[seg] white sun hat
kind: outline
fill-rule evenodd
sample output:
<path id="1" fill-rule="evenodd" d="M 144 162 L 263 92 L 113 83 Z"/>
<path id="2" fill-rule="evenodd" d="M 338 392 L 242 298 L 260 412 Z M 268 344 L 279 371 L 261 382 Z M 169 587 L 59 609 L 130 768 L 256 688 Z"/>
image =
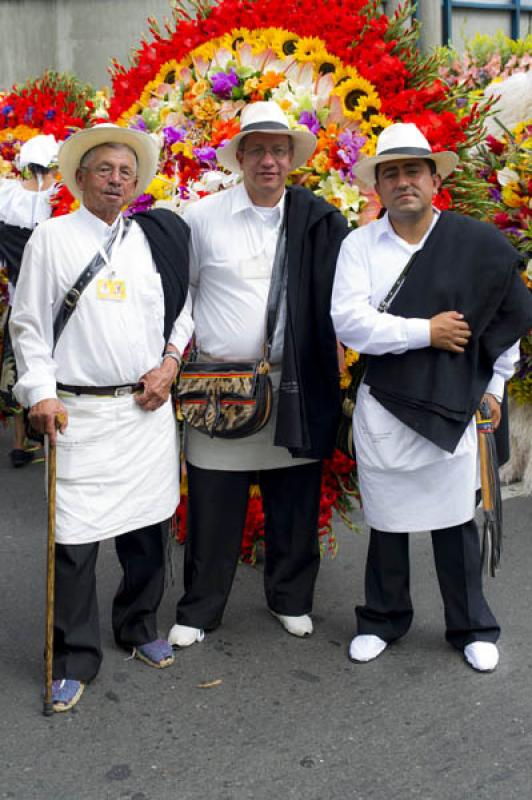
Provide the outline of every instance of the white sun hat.
<path id="1" fill-rule="evenodd" d="M 317 139 L 307 128 L 291 129 L 286 116 L 280 106 L 275 101 L 259 101 L 248 105 L 241 111 L 240 122 L 240 132 L 233 137 L 227 144 L 217 149 L 217 159 L 222 166 L 234 173 L 241 173 L 241 168 L 236 156 L 240 141 L 247 135 L 251 133 L 282 134 L 289 135 L 293 142 L 293 153 L 291 169 L 295 169 L 305 163 L 315 151 Z"/>
<path id="2" fill-rule="evenodd" d="M 82 194 L 76 182 L 76 172 L 85 153 L 96 146 L 108 144 L 119 144 L 130 147 L 135 153 L 137 158 L 137 184 L 135 189 L 134 198 L 142 194 L 153 178 L 156 173 L 159 159 L 159 147 L 153 138 L 148 134 L 138 130 L 122 127 L 109 123 L 101 123 L 90 128 L 84 129 L 67 139 L 60 148 L 59 155 L 59 169 L 63 180 L 70 191 L 77 199 L 82 200 Z"/>
<path id="3" fill-rule="evenodd" d="M 428 141 L 414 123 L 395 123 L 384 129 L 377 138 L 376 156 L 362 160 L 354 166 L 353 171 L 356 177 L 366 185 L 372 186 L 376 183 L 375 167 L 379 164 L 394 160 L 429 159 L 435 163 L 437 172 L 442 179 L 448 176 L 457 166 L 459 159 L 458 155 L 451 151 L 433 152 Z"/>

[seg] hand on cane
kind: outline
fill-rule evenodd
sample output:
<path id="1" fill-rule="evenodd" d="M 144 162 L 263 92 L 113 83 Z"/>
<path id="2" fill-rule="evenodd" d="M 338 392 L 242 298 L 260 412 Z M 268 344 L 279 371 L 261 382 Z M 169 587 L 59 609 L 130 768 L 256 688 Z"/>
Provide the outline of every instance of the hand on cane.
<path id="1" fill-rule="evenodd" d="M 59 400 L 53 398 L 40 401 L 30 408 L 29 413 L 29 422 L 36 432 L 45 434 L 49 437 L 49 441 L 52 446 L 55 446 L 57 439 L 57 429 L 62 433 L 66 430 L 68 423 L 68 413 L 65 407 Z"/>

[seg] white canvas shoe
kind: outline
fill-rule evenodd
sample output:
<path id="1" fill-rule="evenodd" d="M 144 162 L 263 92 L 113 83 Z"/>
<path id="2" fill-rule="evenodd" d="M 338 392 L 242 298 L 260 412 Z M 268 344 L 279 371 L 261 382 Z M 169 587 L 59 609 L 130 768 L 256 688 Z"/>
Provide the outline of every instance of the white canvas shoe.
<path id="1" fill-rule="evenodd" d="M 292 635 L 302 637 L 313 634 L 313 624 L 309 615 L 293 616 L 279 614 L 269 609 L 273 616 L 277 618 L 286 631 Z"/>
<path id="2" fill-rule="evenodd" d="M 350 645 L 349 652 L 349 656 L 351 660 L 359 662 L 368 662 L 378 657 L 387 647 L 387 643 L 379 637 L 375 635 L 370 635 L 362 634 L 354 637 Z"/>
<path id="3" fill-rule="evenodd" d="M 187 647 L 197 642 L 203 641 L 204 637 L 204 630 L 184 625 L 176 624 L 171 629 L 168 636 L 168 641 L 170 645 L 181 647 Z"/>
<path id="4" fill-rule="evenodd" d="M 495 644 L 490 642 L 480 641 L 475 641 L 464 647 L 464 657 L 467 663 L 475 670 L 481 672 L 490 672 L 496 669 L 499 659 L 499 653 Z"/>

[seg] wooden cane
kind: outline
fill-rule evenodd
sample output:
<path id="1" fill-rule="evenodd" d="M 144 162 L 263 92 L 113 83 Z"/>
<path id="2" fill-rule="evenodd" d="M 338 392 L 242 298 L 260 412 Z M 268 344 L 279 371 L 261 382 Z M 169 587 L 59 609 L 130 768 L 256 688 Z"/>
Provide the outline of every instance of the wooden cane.
<path id="1" fill-rule="evenodd" d="M 55 575 L 55 534 L 56 512 L 56 446 L 50 442 L 50 438 L 48 436 L 48 459 L 47 463 L 48 471 L 48 522 L 47 555 L 46 607 L 45 636 L 45 689 L 43 711 L 44 716 L 50 716 L 54 714 L 52 698 L 54 611 Z"/>
<path id="2" fill-rule="evenodd" d="M 486 438 L 486 434 L 482 432 L 481 428 L 477 427 L 478 434 L 480 474 L 482 503 L 484 511 L 494 511 L 494 502 L 491 482 L 489 476 L 489 462 L 488 443 Z M 477 426 L 482 423 L 486 422 L 478 410 L 476 416 Z"/>

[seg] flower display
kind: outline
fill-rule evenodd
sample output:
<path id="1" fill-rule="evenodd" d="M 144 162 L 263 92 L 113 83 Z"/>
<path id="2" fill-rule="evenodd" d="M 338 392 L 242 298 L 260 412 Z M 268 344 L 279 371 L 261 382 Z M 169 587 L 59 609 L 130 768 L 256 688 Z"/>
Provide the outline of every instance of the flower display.
<path id="1" fill-rule="evenodd" d="M 360 214 L 373 198 L 372 194 L 362 190 L 354 183 L 353 168 L 361 154 L 374 154 L 376 136 L 391 121 L 380 112 L 381 103 L 375 88 L 370 82 L 360 77 L 354 68 L 345 68 L 342 73 L 347 81 L 337 84 L 332 72 L 320 73 L 320 66 L 330 58 L 323 41 L 315 38 L 302 49 L 303 54 L 300 61 L 298 46 L 306 41 L 293 34 L 291 40 L 295 46 L 294 55 L 284 55 L 275 31 L 259 29 L 252 35 L 239 30 L 209 42 L 192 51 L 179 63 L 173 60 L 163 65 L 155 79 L 147 84 L 138 100 L 118 120 L 119 124 L 149 131 L 158 137 L 161 148 L 160 172 L 129 211 L 169 202 L 179 206 L 225 187 L 233 181 L 216 166 L 216 148 L 221 146 L 239 130 L 238 117 L 245 104 L 261 100 L 272 100 L 280 104 L 293 128 L 305 126 L 317 136 L 318 144 L 316 151 L 307 164 L 294 173 L 292 179 L 305 185 L 339 208 L 353 226 L 358 223 Z M 233 45 L 237 32 L 240 36 L 239 44 Z"/>
<path id="2" fill-rule="evenodd" d="M 441 48 L 440 52 L 444 58 L 440 70 L 440 76 L 448 85 L 460 87 L 461 91 L 482 90 L 493 81 L 502 81 L 514 74 L 532 69 L 532 35 L 528 35 L 524 39 L 514 40 L 499 31 L 494 35 L 477 34 L 466 42 L 465 52 L 461 56 L 453 47 Z"/>

